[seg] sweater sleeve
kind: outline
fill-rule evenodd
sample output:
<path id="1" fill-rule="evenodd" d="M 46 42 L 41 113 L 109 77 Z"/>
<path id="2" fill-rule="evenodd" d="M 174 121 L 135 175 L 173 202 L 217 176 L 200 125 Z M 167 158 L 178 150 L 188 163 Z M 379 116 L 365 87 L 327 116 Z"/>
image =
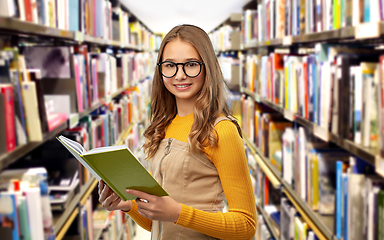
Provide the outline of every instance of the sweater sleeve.
<path id="1" fill-rule="evenodd" d="M 229 121 L 221 121 L 215 127 L 219 137 L 218 148 L 206 148 L 207 157 L 216 165 L 229 208 L 227 213 L 211 213 L 196 209 L 182 204 L 181 212 L 178 220 L 175 224 L 193 229 L 216 238 L 225 239 L 250 239 L 254 237 L 256 229 L 256 205 L 243 143 L 235 125 Z"/>
<path id="2" fill-rule="evenodd" d="M 125 213 L 129 215 L 137 224 L 143 228 L 148 231 L 151 231 L 152 225 L 152 220 L 149 219 L 142 216 L 138 213 L 138 207 L 136 201 L 132 201 L 132 207 L 130 211 L 126 212 Z"/>

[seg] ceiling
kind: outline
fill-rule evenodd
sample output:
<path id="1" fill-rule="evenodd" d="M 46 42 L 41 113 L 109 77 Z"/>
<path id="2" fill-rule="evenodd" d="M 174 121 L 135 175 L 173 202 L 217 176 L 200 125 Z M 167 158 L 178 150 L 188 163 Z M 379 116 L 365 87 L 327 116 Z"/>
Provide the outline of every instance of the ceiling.
<path id="1" fill-rule="evenodd" d="M 175 26 L 181 24 L 192 24 L 200 27 L 209 33 L 217 27 L 227 19 L 228 19 L 231 13 L 242 13 L 242 7 L 250 0 L 167 0 L 120 0 L 121 3 L 154 33 L 166 33 Z"/>

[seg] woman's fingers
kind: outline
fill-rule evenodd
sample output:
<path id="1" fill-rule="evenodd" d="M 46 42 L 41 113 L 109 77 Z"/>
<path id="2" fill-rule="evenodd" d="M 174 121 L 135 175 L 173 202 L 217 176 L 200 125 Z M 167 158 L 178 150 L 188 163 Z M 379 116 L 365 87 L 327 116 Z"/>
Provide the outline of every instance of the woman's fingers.
<path id="1" fill-rule="evenodd" d="M 112 194 L 105 202 L 105 205 L 108 205 L 104 207 L 107 208 L 105 209 L 112 211 L 110 210 L 115 210 L 120 202 L 121 202 L 121 200 L 116 194 Z"/>
<path id="2" fill-rule="evenodd" d="M 104 185 L 104 181 L 101 179 L 98 184 L 98 193 L 100 196 L 102 189 L 103 191 Z"/>
<path id="3" fill-rule="evenodd" d="M 127 193 L 137 197 L 136 202 L 139 203 L 137 202 L 148 203 L 153 197 L 153 196 L 144 192 L 139 191 L 137 190 L 127 189 L 126 191 Z"/>
<path id="4" fill-rule="evenodd" d="M 99 202 L 103 202 L 104 201 L 113 194 L 115 193 L 109 188 L 109 186 L 107 184 L 103 183 L 103 188 L 102 188 L 100 193 L 99 194 Z"/>

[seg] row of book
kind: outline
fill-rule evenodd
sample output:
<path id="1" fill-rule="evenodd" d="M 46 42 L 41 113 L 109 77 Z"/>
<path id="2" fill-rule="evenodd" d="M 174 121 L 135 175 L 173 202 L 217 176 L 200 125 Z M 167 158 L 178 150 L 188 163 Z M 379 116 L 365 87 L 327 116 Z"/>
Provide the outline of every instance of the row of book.
<path id="1" fill-rule="evenodd" d="M 92 217 L 93 225 L 93 229 L 98 229 L 102 231 L 101 236 L 89 236 L 84 239 L 98 239 L 100 238 L 104 240 L 125 239 L 129 239 L 130 233 L 130 226 L 129 221 L 132 221 L 126 217 L 127 215 L 120 211 L 107 211 L 104 207 L 98 206 L 93 212 Z"/>
<path id="2" fill-rule="evenodd" d="M 275 113 L 270 109 L 243 97 L 243 104 L 247 109 L 243 110 L 243 127 L 244 131 L 259 150 L 260 154 L 280 172 L 282 180 L 291 186 L 294 192 L 314 211 L 326 216 L 332 216 L 335 220 L 335 233 L 338 238 L 351 239 L 346 236 L 357 236 L 357 239 L 380 239 L 381 234 L 375 224 L 377 222 L 377 226 L 383 226 L 383 222 L 375 212 L 381 212 L 383 201 L 379 199 L 384 189 L 382 184 L 384 180 L 376 174 L 374 166 L 331 144 L 321 141 L 311 134 L 303 127 L 288 121 L 279 113 Z M 259 201 L 263 207 L 271 198 L 270 186 L 265 184 L 255 192 L 261 192 L 264 197 Z M 365 209 L 357 214 L 356 209 Z M 258 181 L 267 181 L 262 178 Z M 254 112 L 252 116 L 248 115 Z"/>
<path id="3" fill-rule="evenodd" d="M 243 12 L 243 21 L 242 26 L 243 44 L 266 41 L 287 36 L 293 36 L 338 29 L 343 27 L 356 26 L 362 23 L 376 23 L 384 20 L 384 5 L 382 0 L 322 0 L 318 1 L 304 0 L 264 0 L 259 2 L 256 9 L 248 9 Z"/>
<path id="4" fill-rule="evenodd" d="M 373 51 L 371 47 L 365 46 L 353 46 L 333 44 L 317 44 L 315 53 L 306 55 L 272 53 L 266 56 L 256 55 L 247 55 L 241 56 L 241 72 L 243 81 L 242 86 L 246 89 L 298 116 L 309 120 L 323 129 L 343 138 L 350 140 L 365 147 L 384 149 L 382 129 L 383 125 L 383 109 L 382 69 L 383 52 Z"/>
<path id="5" fill-rule="evenodd" d="M 9 169 L 3 170 L 0 174 L 0 198 L 2 208 L 0 212 L 2 218 L 0 231 L 10 237 L 5 239 L 54 239 L 52 223 L 52 211 L 63 211 L 68 207 L 79 188 L 89 181 L 91 176 L 89 172 L 80 164 L 73 157 L 55 138 L 45 142 L 38 157 L 31 155 L 26 162 L 21 160 Z M 127 90 L 117 97 L 111 103 L 96 110 L 89 115 L 82 118 L 75 127 L 67 129 L 61 134 L 80 143 L 87 149 L 114 145 L 118 141 L 133 119 L 139 119 L 132 110 L 134 102 L 132 98 L 137 98 L 137 90 Z M 92 203 L 90 199 L 81 209 L 80 220 L 85 239 L 93 239 L 93 232 Z M 115 233 L 121 229 L 122 221 L 113 221 L 121 224 L 115 226 Z M 34 186 L 33 198 L 29 199 L 30 190 Z M 29 201 L 33 201 L 33 205 L 28 205 Z"/>
<path id="6" fill-rule="evenodd" d="M 53 228 L 53 224 L 51 208 L 49 201 L 47 178 L 47 170 L 44 168 L 31 168 L 27 169 L 22 169 L 2 171 L 0 175 L 1 183 L 0 199 L 1 205 L 0 214 L 1 218 L 0 231 L 3 239 L 11 239 L 15 240 L 22 239 L 44 239 L 46 240 L 55 239 Z"/>
<path id="7" fill-rule="evenodd" d="M 143 105 L 139 104 L 140 92 L 137 90 L 127 90 L 117 97 L 116 97 L 114 101 L 107 106 L 103 106 L 93 112 L 89 115 L 82 118 L 77 126 L 66 130 L 63 135 L 82 144 L 86 150 L 107 146 L 111 146 L 117 143 L 118 140 L 122 140 L 123 144 L 126 144 L 132 151 L 140 149 L 139 135 L 137 127 L 133 127 L 130 133 L 123 139 L 121 139 L 122 133 L 126 131 L 131 123 L 136 126 L 138 122 L 142 122 L 144 119 L 150 117 L 141 113 L 143 112 L 147 113 L 148 105 Z M 89 173 L 80 181 L 84 184 L 90 176 Z M 86 171 L 83 167 L 81 171 Z"/>
<path id="8" fill-rule="evenodd" d="M 156 38 L 160 37 L 152 33 L 141 23 L 137 20 L 133 21 L 129 21 L 128 13 L 124 11 L 119 7 L 113 8 L 111 1 L 105 0 L 16 0 L 3 0 L 0 5 L 0 16 L 11 17 L 49 27 L 57 28 L 63 30 L 81 32 L 88 35 L 97 37 L 108 40 L 114 40 L 124 44 L 129 44 L 133 46 L 150 50 L 155 50 Z"/>
<path id="9" fill-rule="evenodd" d="M 321 143 L 307 141 L 306 134 L 303 127 L 300 127 L 296 133 L 292 128 L 287 128 L 283 134 L 282 139 L 283 144 L 282 149 L 282 177 L 286 182 L 290 184 L 297 193 L 313 210 L 318 212 L 323 215 L 330 215 L 334 216 L 335 224 L 335 234 L 338 239 L 379 239 L 383 238 L 382 231 L 379 230 L 384 223 L 377 213 L 381 212 L 384 202 L 384 179 L 376 174 L 374 166 L 360 159 L 341 149 L 328 146 L 325 146 Z"/>
<path id="10" fill-rule="evenodd" d="M 52 130 L 67 120 L 67 113 L 63 112 L 57 112 L 51 98 L 44 98 L 42 88 L 43 84 L 40 69 L 27 69 L 23 64 L 26 62 L 20 62 L 17 49 L 9 49 L 2 52 L 2 56 L 0 59 L 0 89 L 1 94 L 0 99 L 0 107 L 3 114 L 0 118 L 0 127 L 3 133 L 0 142 L 0 153 L 10 152 L 18 146 L 22 145 L 28 142 L 41 140 L 44 134 Z"/>
<path id="11" fill-rule="evenodd" d="M 147 96 L 151 85 L 148 77 L 153 71 L 154 54 L 126 52 L 114 55 L 106 53 L 96 53 L 88 52 L 87 46 L 78 46 L 73 49 L 66 47 L 33 46 L 24 48 L 21 55 L 18 48 L 9 48 L 1 51 L 0 66 L 0 104 L 1 112 L 5 113 L 0 119 L 0 128 L 7 134 L 1 135 L 0 146 L 0 153 L 10 152 L 17 147 L 29 142 L 42 140 L 44 135 L 66 121 L 71 114 L 80 113 L 101 101 L 110 102 L 112 97 L 118 90 L 135 87 Z M 144 106 L 144 97 L 139 96 L 136 91 L 131 91 L 134 104 L 141 103 L 142 107 L 133 109 L 132 111 L 142 111 L 132 115 L 136 116 L 143 115 L 133 120 L 146 119 L 147 110 Z M 142 99 L 139 103 L 137 99 Z"/>
<path id="12" fill-rule="evenodd" d="M 314 240 L 318 238 L 308 224 L 304 220 L 292 203 L 285 197 L 280 189 L 277 189 L 272 185 L 267 176 L 262 170 L 252 154 L 250 154 L 250 149 L 246 147 L 248 162 L 251 167 L 251 177 L 253 184 L 256 202 L 257 205 L 260 212 L 258 218 L 258 230 L 256 235 L 257 239 L 270 239 L 274 237 L 271 233 L 272 231 L 276 232 L 280 239 L 284 239 L 288 240 L 293 239 L 297 240 L 301 239 Z M 268 225 L 265 218 L 268 218 Z"/>
<path id="13" fill-rule="evenodd" d="M 236 32 L 240 32 L 240 27 L 234 27 L 229 25 L 225 25 L 221 27 L 217 29 L 216 29 L 209 33 L 209 36 L 213 45 L 215 50 L 218 51 L 226 51 L 235 47 L 236 43 L 234 43 L 234 38 L 232 41 L 231 37 L 231 33 Z"/>
<path id="14" fill-rule="evenodd" d="M 240 75 L 240 62 L 238 57 L 237 52 L 223 52 L 218 56 L 218 60 L 223 74 L 224 80 L 227 84 L 228 88 L 232 91 L 237 92 L 239 92 L 241 84 Z"/>

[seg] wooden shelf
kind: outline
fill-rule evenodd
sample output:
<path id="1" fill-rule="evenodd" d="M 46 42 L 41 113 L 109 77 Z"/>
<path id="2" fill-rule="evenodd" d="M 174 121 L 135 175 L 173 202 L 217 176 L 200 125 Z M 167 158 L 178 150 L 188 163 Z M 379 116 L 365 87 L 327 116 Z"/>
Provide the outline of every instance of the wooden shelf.
<path id="1" fill-rule="evenodd" d="M 307 203 L 302 200 L 292 188 L 282 179 L 281 174 L 270 162 L 268 158 L 264 157 L 263 155 L 247 137 L 245 137 L 246 143 L 253 153 L 257 153 L 260 158 L 269 169 L 265 172 L 268 177 L 269 172 L 272 172 L 279 182 L 282 187 L 284 192 L 295 207 L 309 225 L 316 235 L 322 240 L 334 240 L 334 231 L 333 233 L 334 225 L 334 216 L 323 216 L 314 211 L 309 207 Z"/>
<path id="2" fill-rule="evenodd" d="M 272 222 L 273 220 L 267 215 L 262 207 L 258 206 L 257 205 L 257 210 L 261 213 L 268 228 L 270 230 L 271 234 L 275 240 L 280 240 L 280 234 L 276 231 L 275 226 Z"/>
<path id="3" fill-rule="evenodd" d="M 67 129 L 68 125 L 67 121 L 61 124 L 55 129 L 47 133 L 43 136 L 43 140 L 38 142 L 29 142 L 23 145 L 19 146 L 15 149 L 10 152 L 2 154 L 0 157 L 0 171 L 4 169 L 16 161 L 37 148 L 47 141 L 51 139 L 61 132 Z"/>
<path id="4" fill-rule="evenodd" d="M 243 133 L 244 139 L 247 144 L 250 148 L 251 152 L 255 158 L 256 161 L 259 165 L 264 173 L 265 173 L 269 180 L 276 189 L 280 188 L 281 184 L 281 173 L 273 167 L 271 167 L 272 165 L 266 161 L 262 159 L 258 149 L 245 135 L 245 133 Z"/>
<path id="5" fill-rule="evenodd" d="M 59 39 L 66 41 L 72 42 L 74 44 L 80 44 L 85 43 L 98 45 L 103 46 L 107 46 L 119 48 L 140 51 L 145 50 L 139 47 L 113 40 L 105 39 L 88 35 L 78 31 L 68 31 L 43 25 L 21 20 L 16 18 L 6 17 L 0 17 L 0 31 L 7 32 L 7 34 L 12 34 L 17 35 L 23 37 L 35 36 L 36 37 L 45 37 Z"/>
<path id="6" fill-rule="evenodd" d="M 249 90 L 245 88 L 241 87 L 240 88 L 240 92 L 244 93 L 251 97 L 254 101 L 259 102 L 261 101 L 260 95 Z"/>
<path id="7" fill-rule="evenodd" d="M 56 28 L 49 27 L 42 25 L 20 20 L 16 18 L 6 17 L 0 17 L 0 30 L 5 30 L 13 32 L 20 34 L 24 34 L 37 36 L 41 36 L 59 38 L 67 40 L 75 40 L 75 36 L 74 32 L 61 30 Z"/>
<path id="8" fill-rule="evenodd" d="M 349 40 L 353 39 L 357 41 L 361 40 L 378 38 L 384 36 L 384 22 L 377 23 L 372 23 L 362 24 L 358 26 L 350 27 L 346 27 L 338 29 L 320 32 L 306 34 L 294 36 L 286 36 L 281 39 L 273 39 L 261 42 L 255 41 L 251 44 L 244 45 L 243 50 L 253 49 L 257 48 L 268 47 L 276 47 L 296 45 L 302 44 L 313 43 L 328 41 L 338 41 Z M 362 38 L 358 33 L 359 29 L 363 29 L 365 28 L 379 29 L 376 31 L 372 30 L 372 35 L 363 33 Z"/>
<path id="9" fill-rule="evenodd" d="M 23 145 L 19 146 L 15 149 L 10 152 L 0 155 L 0 171 L 6 168 L 11 164 L 23 157 L 43 144 L 49 140 L 55 137 L 59 134 L 65 130 L 70 127 L 68 121 L 65 121 L 52 131 L 48 132 L 43 135 L 43 140 L 38 142 L 29 142 Z M 78 114 L 80 119 L 88 115 L 95 110 L 99 108 L 104 104 L 104 99 L 92 105 L 90 108 Z M 125 88 L 120 88 L 116 93 L 112 94 L 111 99 L 117 96 L 127 89 Z"/>
<path id="10" fill-rule="evenodd" d="M 71 216 L 75 216 L 78 214 L 79 210 L 78 205 L 79 207 L 80 200 L 86 196 L 88 193 L 88 197 L 93 188 L 97 185 L 97 180 L 93 177 L 92 177 L 80 188 L 80 192 L 75 195 L 72 200 L 68 207 L 67 207 L 63 213 L 55 213 L 53 217 L 54 232 L 56 237 L 56 240 L 59 240 L 63 238 L 68 229 L 72 223 L 74 219 L 75 218 Z"/>
<path id="11" fill-rule="evenodd" d="M 287 114 L 288 111 L 282 107 L 268 100 L 261 98 L 260 102 L 269 107 L 277 112 L 281 113 L 287 120 L 295 122 L 301 125 L 316 136 L 324 141 L 333 143 L 337 145 L 341 148 L 349 152 L 357 157 L 362 159 L 371 164 L 374 165 L 376 164 L 376 159 L 379 158 L 379 148 L 367 148 L 355 143 L 350 140 L 342 138 L 322 128 L 316 124 L 302 117 L 296 115 L 292 116 L 289 114 Z M 255 94 L 243 89 L 243 93 L 255 95 Z"/>

